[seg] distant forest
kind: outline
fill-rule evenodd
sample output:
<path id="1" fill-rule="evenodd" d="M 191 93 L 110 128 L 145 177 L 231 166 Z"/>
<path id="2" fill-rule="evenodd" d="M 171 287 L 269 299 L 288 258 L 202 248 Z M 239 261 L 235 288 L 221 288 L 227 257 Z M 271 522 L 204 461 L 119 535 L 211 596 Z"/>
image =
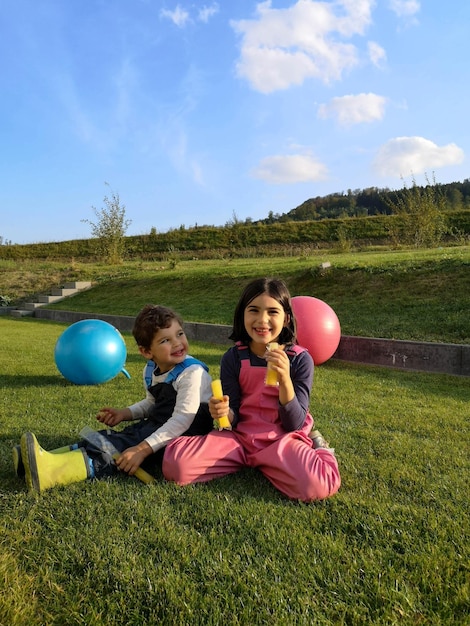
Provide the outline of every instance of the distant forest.
<path id="1" fill-rule="evenodd" d="M 392 208 L 407 191 L 406 187 L 400 190 L 380 189 L 376 187 L 371 187 L 363 190 L 357 189 L 339 193 L 335 193 L 325 196 L 308 199 L 299 206 L 284 214 L 277 214 L 270 212 L 267 218 L 255 222 L 261 224 L 268 224 L 278 222 L 320 220 L 327 218 L 364 217 L 378 215 L 387 215 L 392 213 Z M 457 211 L 470 208 L 470 177 L 461 182 L 432 185 L 437 186 L 444 197 L 449 211 Z"/>

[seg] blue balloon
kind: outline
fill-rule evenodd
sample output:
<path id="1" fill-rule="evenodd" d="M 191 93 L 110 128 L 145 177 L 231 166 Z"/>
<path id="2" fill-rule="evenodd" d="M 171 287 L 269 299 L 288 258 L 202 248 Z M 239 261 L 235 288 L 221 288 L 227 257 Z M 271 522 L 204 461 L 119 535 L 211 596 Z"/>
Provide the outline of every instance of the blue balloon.
<path id="1" fill-rule="evenodd" d="M 107 382 L 121 372 L 129 378 L 129 374 L 124 368 L 127 355 L 126 345 L 122 336 L 118 330 L 110 324 L 101 320 L 87 319 L 75 323 L 70 326 L 61 334 L 56 343 L 54 353 L 55 362 L 58 369 L 63 376 L 71 382 L 80 385 L 93 385 Z"/>

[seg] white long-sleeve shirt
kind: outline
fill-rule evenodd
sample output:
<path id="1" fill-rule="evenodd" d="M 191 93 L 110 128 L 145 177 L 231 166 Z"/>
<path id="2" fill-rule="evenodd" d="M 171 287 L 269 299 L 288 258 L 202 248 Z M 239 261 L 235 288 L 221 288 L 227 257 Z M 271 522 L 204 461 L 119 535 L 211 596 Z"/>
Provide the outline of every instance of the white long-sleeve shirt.
<path id="1" fill-rule="evenodd" d="M 171 441 L 184 433 L 191 425 L 201 403 L 208 402 L 212 394 L 211 387 L 211 377 L 202 366 L 195 364 L 189 366 L 171 383 L 176 391 L 176 403 L 171 417 L 151 435 L 145 439 L 154 452 L 165 446 Z M 129 406 L 133 419 L 144 419 L 149 415 L 155 403 L 155 399 L 148 390 L 145 380 L 145 366 L 143 372 L 146 397 L 142 400 Z M 152 374 L 151 386 L 165 382 L 170 372 L 158 375 Z"/>

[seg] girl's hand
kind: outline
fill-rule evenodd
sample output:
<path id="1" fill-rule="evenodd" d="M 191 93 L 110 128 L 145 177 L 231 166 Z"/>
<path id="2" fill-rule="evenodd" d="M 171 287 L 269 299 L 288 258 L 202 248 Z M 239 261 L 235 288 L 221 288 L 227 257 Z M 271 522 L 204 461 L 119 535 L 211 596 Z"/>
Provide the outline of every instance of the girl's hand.
<path id="1" fill-rule="evenodd" d="M 273 350 L 267 351 L 265 355 L 266 361 L 270 363 L 270 367 L 278 373 L 279 393 L 279 403 L 284 406 L 289 402 L 295 398 L 295 392 L 290 373 L 290 362 L 288 357 L 281 346 Z"/>
<path id="2" fill-rule="evenodd" d="M 270 367 L 277 372 L 279 385 L 284 384 L 291 380 L 290 378 L 290 362 L 288 357 L 282 347 L 277 348 L 272 350 L 267 350 L 265 354 L 265 358 L 268 363 L 270 363 Z"/>
<path id="3" fill-rule="evenodd" d="M 98 421 L 109 426 L 114 426 L 118 424 L 127 419 L 127 409 L 117 409 L 109 407 L 103 407 L 99 412 L 96 417 Z"/>
<path id="4" fill-rule="evenodd" d="M 211 416 L 213 420 L 217 420 L 225 416 L 229 416 L 229 396 L 224 395 L 222 399 L 216 399 L 213 395 L 209 401 L 209 409 Z"/>

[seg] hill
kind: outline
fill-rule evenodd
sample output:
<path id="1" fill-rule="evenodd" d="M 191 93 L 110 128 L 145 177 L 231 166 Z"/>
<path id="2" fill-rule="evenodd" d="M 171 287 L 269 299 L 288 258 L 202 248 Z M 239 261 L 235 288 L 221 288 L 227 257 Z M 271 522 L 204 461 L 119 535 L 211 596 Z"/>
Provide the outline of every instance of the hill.
<path id="1" fill-rule="evenodd" d="M 271 214 L 265 219 L 256 223 L 267 223 L 329 219 L 349 217 L 362 217 L 378 215 L 388 215 L 392 213 L 391 206 L 400 202 L 410 189 L 405 189 L 393 191 L 387 188 L 382 189 L 374 187 L 361 190 L 357 189 L 334 193 L 324 196 L 319 196 L 308 199 L 298 206 L 283 214 Z M 431 185 L 439 190 L 443 197 L 447 211 L 458 211 L 470 208 L 470 178 L 461 182 L 457 182 L 441 185 Z M 425 187 L 417 186 L 418 190 L 422 191 Z"/>

